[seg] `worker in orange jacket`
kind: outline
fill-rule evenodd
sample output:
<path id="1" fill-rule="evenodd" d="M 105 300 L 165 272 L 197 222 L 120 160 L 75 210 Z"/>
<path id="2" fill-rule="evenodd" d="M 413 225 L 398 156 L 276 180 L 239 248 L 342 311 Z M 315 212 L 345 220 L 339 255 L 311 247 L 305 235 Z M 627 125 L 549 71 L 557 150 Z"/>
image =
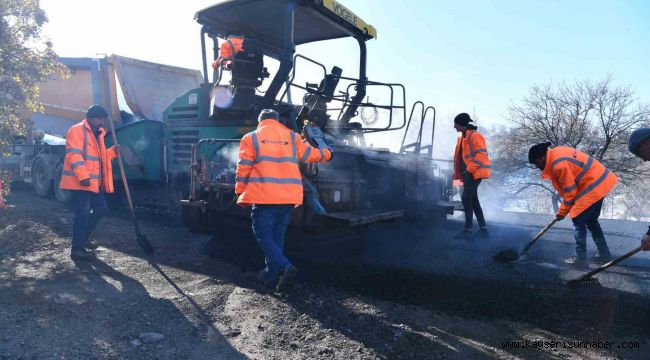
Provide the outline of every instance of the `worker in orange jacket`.
<path id="1" fill-rule="evenodd" d="M 598 161 L 592 157 L 571 147 L 561 146 L 550 149 L 551 143 L 541 143 L 529 148 L 529 161 L 542 171 L 542 179 L 552 180 L 553 185 L 562 197 L 562 203 L 556 216 L 559 221 L 568 215 L 572 218 L 574 229 L 574 235 L 576 243 L 576 255 L 567 259 L 566 263 L 582 266 L 587 266 L 586 243 L 586 230 L 590 231 L 599 253 L 599 262 L 607 262 L 611 260 L 611 254 L 598 220 L 601 212 L 604 197 L 614 188 L 618 181 L 617 176 Z"/>
<path id="2" fill-rule="evenodd" d="M 277 292 L 285 291 L 291 286 L 297 275 L 297 270 L 284 254 L 284 239 L 293 208 L 303 203 L 303 189 L 299 163 L 327 162 L 332 158 L 331 148 L 313 148 L 297 134 L 285 126 L 276 111 L 266 108 L 259 115 L 259 123 L 256 130 L 245 135 L 240 142 L 239 161 L 237 166 L 235 191 L 238 196 L 237 203 L 242 206 L 252 206 L 252 226 L 254 234 L 265 255 L 266 267 L 260 276 L 266 286 L 271 287 L 276 286 Z"/>
<path id="3" fill-rule="evenodd" d="M 486 228 L 486 224 L 481 206 L 478 197 L 478 187 L 483 179 L 489 178 L 491 174 L 490 169 L 491 164 L 488 155 L 486 142 L 483 136 L 477 132 L 477 127 L 471 124 L 473 121 L 467 113 L 460 113 L 454 119 L 454 128 L 462 134 L 458 138 L 455 150 L 454 161 L 454 172 L 453 179 L 462 181 L 463 185 L 463 191 L 461 197 L 465 214 L 465 227 L 460 236 L 467 237 L 472 236 L 473 220 L 473 214 L 476 214 L 477 221 L 483 234 L 487 234 Z"/>
<path id="4" fill-rule="evenodd" d="M 221 44 L 220 49 L 219 57 L 212 63 L 212 68 L 216 69 L 223 64 L 228 64 L 232 62 L 237 53 L 241 52 L 243 47 L 244 37 L 240 36 L 231 35 L 227 37 L 226 41 Z"/>
<path id="5" fill-rule="evenodd" d="M 650 128 L 644 128 L 633 131 L 629 138 L 628 144 L 630 152 L 631 152 L 645 161 L 650 161 Z M 642 249 L 646 251 L 650 251 L 650 227 L 646 234 L 642 237 L 641 242 Z"/>
<path id="6" fill-rule="evenodd" d="M 84 120 L 70 128 L 66 137 L 66 152 L 60 188 L 70 190 L 75 213 L 71 254 L 73 260 L 91 261 L 96 257 L 93 251 L 98 246 L 96 242 L 88 240 L 91 233 L 107 209 L 104 193 L 113 193 L 112 165 L 111 161 L 117 157 L 117 147 L 106 148 L 105 139 L 106 132 L 102 124 L 109 119 L 105 109 L 99 105 L 93 105 L 88 110 Z"/>

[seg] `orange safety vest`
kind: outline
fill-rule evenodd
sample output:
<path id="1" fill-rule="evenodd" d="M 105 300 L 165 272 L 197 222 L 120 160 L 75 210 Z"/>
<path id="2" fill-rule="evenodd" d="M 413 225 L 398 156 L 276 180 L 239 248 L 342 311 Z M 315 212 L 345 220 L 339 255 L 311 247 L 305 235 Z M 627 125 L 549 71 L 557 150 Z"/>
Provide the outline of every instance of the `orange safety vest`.
<path id="1" fill-rule="evenodd" d="M 241 206 L 256 204 L 288 204 L 301 205 L 303 201 L 303 193 L 302 178 L 299 167 L 300 162 L 306 163 L 323 162 L 330 161 L 332 154 L 328 149 L 314 148 L 301 139 L 300 135 L 292 131 L 274 119 L 263 119 L 258 125 L 256 130 L 245 135 L 240 143 L 239 161 L 237 167 L 235 192 L 240 195 L 237 202 Z"/>
<path id="2" fill-rule="evenodd" d="M 213 69 L 217 69 L 223 61 L 224 64 L 230 64 L 234 58 L 236 54 L 242 51 L 243 44 L 244 40 L 243 37 L 229 36 L 225 42 L 221 44 L 220 49 L 220 55 L 212 64 Z"/>
<path id="3" fill-rule="evenodd" d="M 102 127 L 97 138 L 94 135 L 91 128 L 86 119 L 72 126 L 69 130 L 66 136 L 66 153 L 64 161 L 63 173 L 60 184 L 60 189 L 91 191 L 97 193 L 101 190 L 110 194 L 114 191 L 112 173 L 112 160 L 117 157 L 117 153 L 113 147 L 106 149 L 104 139 L 106 132 Z M 82 186 L 80 182 L 85 179 L 90 179 L 90 186 Z"/>
<path id="4" fill-rule="evenodd" d="M 454 171 L 453 180 L 462 180 L 462 175 L 460 169 L 460 161 L 464 161 L 467 170 L 475 180 L 490 178 L 491 173 L 490 169 L 491 163 L 489 159 L 486 142 L 483 136 L 475 130 L 467 130 L 465 136 L 459 136 L 456 144 L 454 160 Z M 462 149 L 463 159 L 461 159 L 461 145 Z"/>
<path id="5" fill-rule="evenodd" d="M 617 176 L 598 161 L 586 154 L 570 147 L 561 146 L 547 150 L 545 167 L 542 173 L 542 178 L 551 180 L 555 188 L 563 198 L 558 214 L 565 216 L 569 214 L 571 218 L 575 218 L 586 209 L 606 196 L 618 182 Z"/>

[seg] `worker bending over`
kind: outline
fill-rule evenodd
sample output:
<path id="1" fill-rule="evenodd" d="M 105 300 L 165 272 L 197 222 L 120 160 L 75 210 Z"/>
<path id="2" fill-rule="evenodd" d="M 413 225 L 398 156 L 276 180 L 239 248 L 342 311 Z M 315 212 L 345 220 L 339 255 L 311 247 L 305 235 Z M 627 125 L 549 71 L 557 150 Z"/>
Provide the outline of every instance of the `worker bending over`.
<path id="1" fill-rule="evenodd" d="M 303 193 L 302 178 L 299 167 L 299 162 L 327 162 L 333 157 L 330 149 L 312 147 L 296 133 L 289 129 L 274 110 L 266 109 L 261 112 L 257 129 L 245 135 L 240 143 L 239 161 L 237 167 L 235 191 L 238 196 L 237 204 L 244 206 L 252 205 L 252 228 L 257 241 L 265 254 L 266 267 L 261 274 L 261 278 L 267 287 L 275 287 L 278 292 L 287 291 L 297 276 L 297 270 L 284 254 L 284 239 L 293 208 L 303 203 Z"/>
<path id="2" fill-rule="evenodd" d="M 556 216 L 559 221 L 568 215 L 572 218 L 576 245 L 576 255 L 566 259 L 567 263 L 582 267 L 587 266 L 586 243 L 586 229 L 590 231 L 599 253 L 599 262 L 607 262 L 611 260 L 611 254 L 598 220 L 601 212 L 604 197 L 612 190 L 618 181 L 616 175 L 591 156 L 570 147 L 562 146 L 550 148 L 551 143 L 541 143 L 531 147 L 529 151 L 529 161 L 542 171 L 542 179 L 551 180 L 555 188 L 562 197 L 562 203 Z"/>

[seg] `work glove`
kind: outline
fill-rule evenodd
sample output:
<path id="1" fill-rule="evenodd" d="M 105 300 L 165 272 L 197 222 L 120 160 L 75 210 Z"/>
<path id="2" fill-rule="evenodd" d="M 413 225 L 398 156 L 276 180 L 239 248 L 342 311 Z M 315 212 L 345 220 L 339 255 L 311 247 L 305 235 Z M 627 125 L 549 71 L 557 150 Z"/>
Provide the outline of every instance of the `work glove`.
<path id="1" fill-rule="evenodd" d="M 80 184 L 85 187 L 89 187 L 90 185 L 90 179 L 88 178 L 86 179 L 84 179 L 80 181 Z"/>
<path id="2" fill-rule="evenodd" d="M 556 214 L 556 216 L 555 217 L 557 221 L 560 221 L 564 219 L 565 217 L 565 216 L 560 214 Z"/>
<path id="3" fill-rule="evenodd" d="M 642 250 L 646 251 L 650 251 L 650 235 L 648 235 L 646 234 L 641 240 L 641 244 Z"/>

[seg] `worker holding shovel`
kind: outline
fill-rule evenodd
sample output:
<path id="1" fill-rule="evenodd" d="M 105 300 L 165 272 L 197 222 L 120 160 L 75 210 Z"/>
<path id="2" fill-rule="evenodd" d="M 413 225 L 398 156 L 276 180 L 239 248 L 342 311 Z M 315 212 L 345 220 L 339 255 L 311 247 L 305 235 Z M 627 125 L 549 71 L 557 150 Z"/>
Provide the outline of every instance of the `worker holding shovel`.
<path id="1" fill-rule="evenodd" d="M 104 193 L 113 193 L 112 165 L 111 161 L 118 156 L 119 147 L 114 146 L 107 149 L 104 140 L 106 133 L 104 126 L 105 122 L 109 121 L 107 112 L 101 105 L 93 105 L 88 110 L 84 120 L 70 128 L 66 137 L 66 152 L 60 188 L 72 191 L 72 198 L 75 214 L 73 229 L 71 256 L 72 260 L 90 261 L 95 258 L 95 254 L 92 250 L 98 247 L 97 243 L 89 241 L 89 237 L 96 225 L 107 210 L 107 206 Z"/>
<path id="2" fill-rule="evenodd" d="M 562 197 L 562 203 L 556 217 L 559 221 L 568 215 L 572 218 L 574 229 L 574 235 L 576 243 L 576 255 L 566 259 L 567 263 L 582 267 L 587 266 L 586 243 L 586 232 L 588 228 L 599 251 L 599 262 L 610 262 L 611 254 L 598 220 L 601 212 L 604 197 L 612 190 L 618 181 L 616 175 L 595 159 L 588 155 L 570 147 L 562 146 L 551 148 L 551 143 L 541 143 L 531 147 L 529 151 L 529 161 L 542 171 L 542 179 L 552 180 L 553 185 Z"/>
<path id="3" fill-rule="evenodd" d="M 650 161 L 650 128 L 641 128 L 643 129 L 638 129 L 632 132 L 630 136 L 628 144 L 630 152 L 631 152 L 645 161 Z M 641 241 L 641 245 L 642 249 L 646 251 L 650 251 L 650 227 L 648 231 L 644 236 Z"/>

